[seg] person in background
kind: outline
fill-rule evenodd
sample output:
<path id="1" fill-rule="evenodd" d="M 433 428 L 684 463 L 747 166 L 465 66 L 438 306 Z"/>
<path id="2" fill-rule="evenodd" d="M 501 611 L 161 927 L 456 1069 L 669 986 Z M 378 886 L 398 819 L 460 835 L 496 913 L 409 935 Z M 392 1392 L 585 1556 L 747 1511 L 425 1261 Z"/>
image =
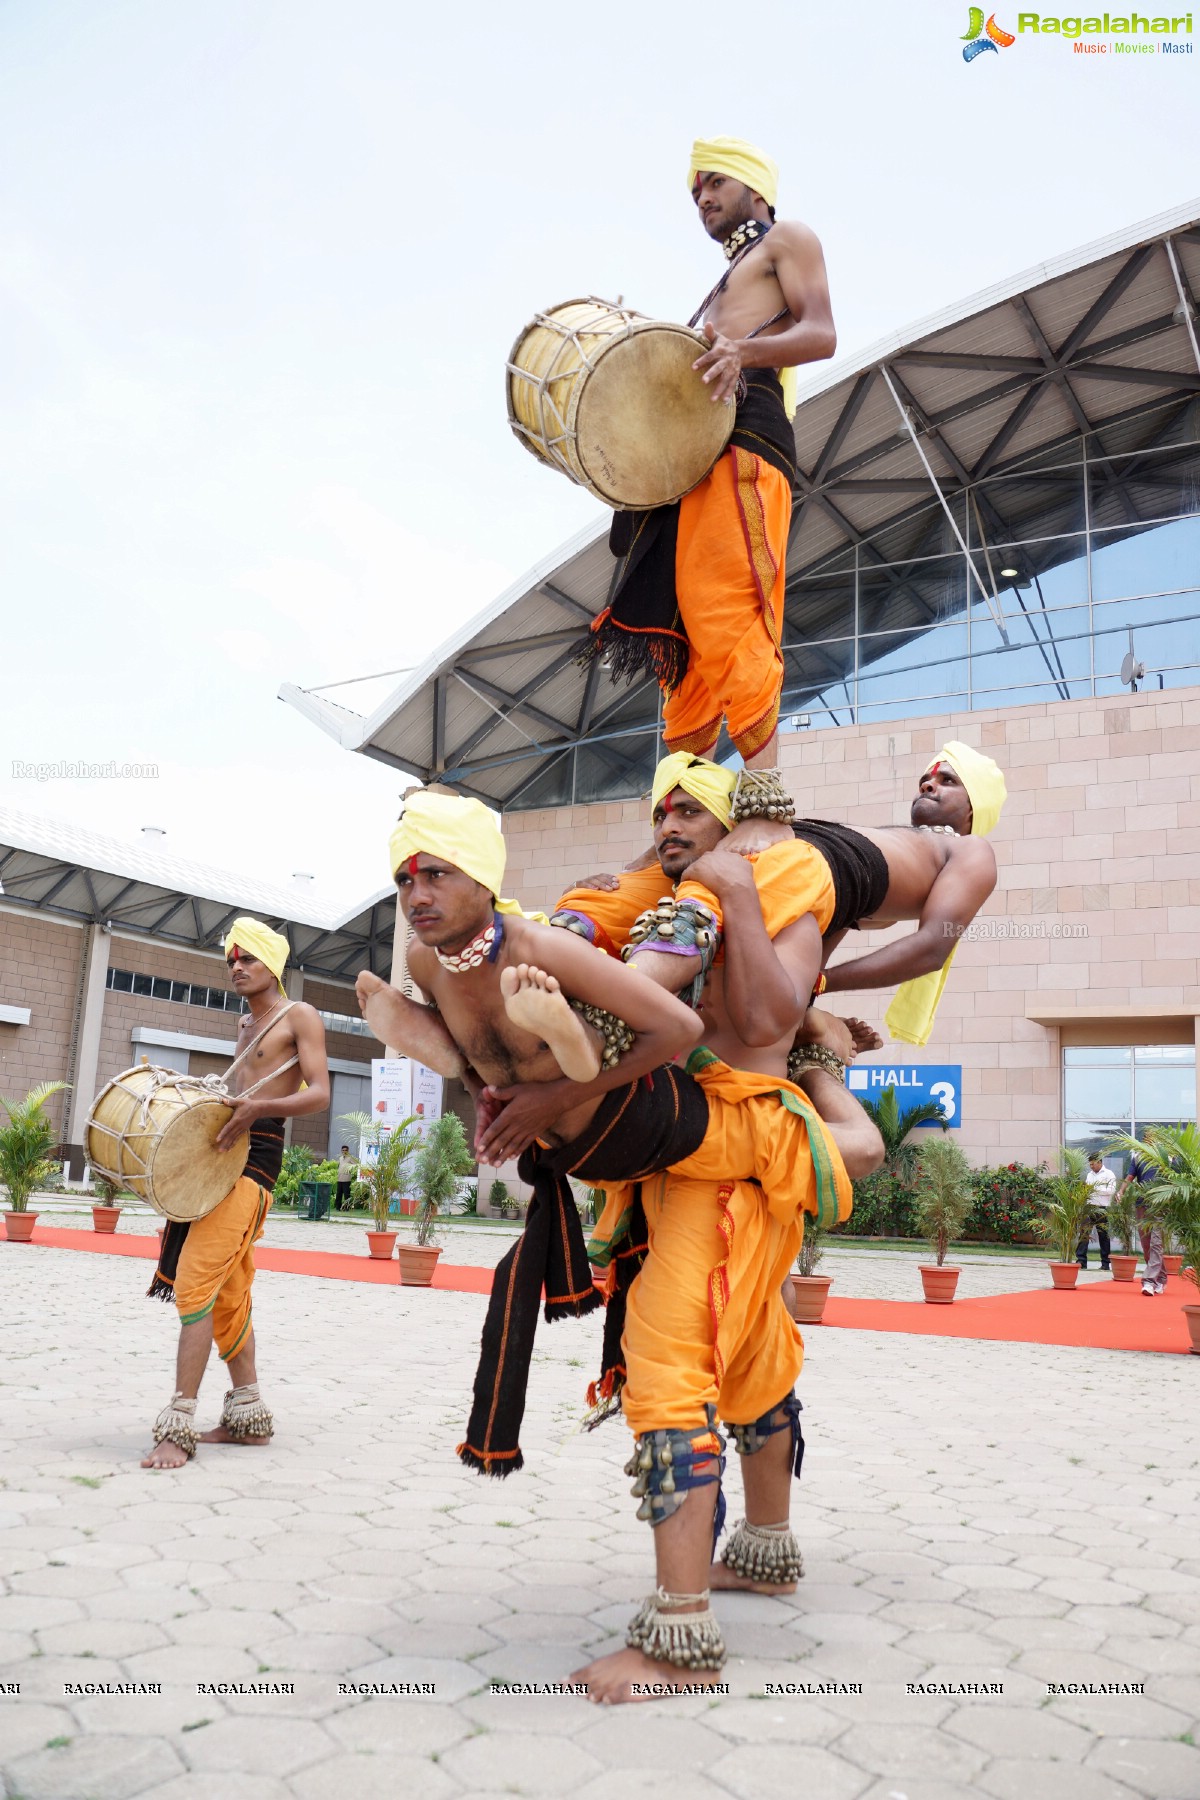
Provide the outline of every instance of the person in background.
<path id="1" fill-rule="evenodd" d="M 1091 1230 L 1095 1227 L 1098 1237 L 1102 1270 L 1110 1270 L 1110 1237 L 1108 1229 L 1108 1210 L 1116 1191 L 1116 1177 L 1112 1170 L 1105 1166 L 1101 1154 L 1097 1152 L 1089 1156 L 1089 1166 L 1086 1176 L 1090 1200 L 1089 1210 L 1085 1218 L 1082 1236 L 1077 1247 L 1076 1259 L 1082 1269 L 1087 1269 Z"/>
<path id="2" fill-rule="evenodd" d="M 335 1205 L 338 1210 L 349 1208 L 352 1185 L 357 1176 L 358 1168 L 357 1161 L 350 1156 L 348 1145 L 342 1144 L 337 1167 L 337 1182 L 335 1196 Z"/>
<path id="3" fill-rule="evenodd" d="M 1144 1296 L 1157 1297 L 1165 1291 L 1167 1280 L 1164 1259 L 1162 1228 L 1146 1220 L 1146 1202 L 1140 1196 L 1136 1201 L 1136 1216 L 1140 1241 L 1145 1262 L 1142 1290 Z M 1133 1185 L 1138 1188 L 1145 1188 L 1151 1181 L 1151 1170 L 1136 1157 L 1131 1160 L 1129 1172 L 1124 1186 Z"/>

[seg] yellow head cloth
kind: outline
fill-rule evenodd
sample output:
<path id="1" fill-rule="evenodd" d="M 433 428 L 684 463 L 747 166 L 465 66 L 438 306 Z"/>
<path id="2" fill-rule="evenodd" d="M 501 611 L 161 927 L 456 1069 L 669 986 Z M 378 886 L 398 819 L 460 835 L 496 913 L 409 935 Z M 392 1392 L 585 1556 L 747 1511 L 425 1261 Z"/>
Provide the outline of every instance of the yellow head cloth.
<path id="1" fill-rule="evenodd" d="M 1008 793 L 1003 773 L 993 759 L 960 741 L 948 741 L 922 773 L 942 762 L 948 763 L 962 782 L 972 806 L 972 835 L 987 835 L 996 825 Z M 941 969 L 901 984 L 884 1018 L 890 1037 L 920 1046 L 928 1043 L 957 944 Z"/>
<path id="2" fill-rule="evenodd" d="M 250 917 L 240 917 L 234 921 L 227 935 L 224 948 L 227 957 L 235 945 L 263 963 L 277 979 L 281 994 L 286 994 L 282 978 L 290 951 L 288 940 L 261 922 Z"/>
<path id="3" fill-rule="evenodd" d="M 686 752 L 678 752 L 664 758 L 656 767 L 652 785 L 652 810 L 668 794 L 679 786 L 713 814 L 728 831 L 732 823 L 732 798 L 737 782 L 736 774 L 706 759 L 695 757 Z"/>
<path id="4" fill-rule="evenodd" d="M 507 854 L 498 819 L 479 800 L 420 791 L 406 799 L 404 813 L 389 839 L 391 873 L 393 877 L 408 858 L 425 852 L 458 868 L 493 893 L 496 911 L 544 920 L 543 914 L 525 914 L 517 901 L 501 897 Z"/>
<path id="5" fill-rule="evenodd" d="M 962 782 L 972 805 L 972 835 L 987 835 L 997 824 L 1007 793 L 1004 776 L 996 761 L 961 741 L 951 740 L 944 745 L 923 772 L 927 773 L 939 763 L 948 762 Z"/>
<path id="6" fill-rule="evenodd" d="M 692 147 L 687 183 L 690 191 L 698 172 L 720 173 L 740 181 L 763 198 L 770 207 L 775 207 L 780 174 L 777 165 L 765 152 L 744 140 L 721 135 L 710 140 L 697 139 Z"/>

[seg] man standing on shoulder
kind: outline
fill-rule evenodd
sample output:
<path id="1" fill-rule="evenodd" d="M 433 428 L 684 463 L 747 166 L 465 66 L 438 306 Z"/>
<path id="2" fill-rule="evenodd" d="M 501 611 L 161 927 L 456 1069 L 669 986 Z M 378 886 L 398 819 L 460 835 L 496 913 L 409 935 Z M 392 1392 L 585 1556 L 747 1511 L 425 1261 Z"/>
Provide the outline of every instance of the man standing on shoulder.
<path id="1" fill-rule="evenodd" d="M 722 137 L 693 144 L 687 181 L 704 230 L 724 251 L 729 267 L 694 315 L 711 344 L 694 365 L 716 403 L 737 408 L 730 446 L 709 474 L 679 502 L 647 512 L 617 512 L 609 544 L 618 561 L 608 605 L 593 623 L 593 649 L 604 656 L 614 679 L 651 669 L 664 691 L 664 739 L 669 750 L 711 756 L 725 718 L 734 744 L 750 768 L 775 769 L 783 663 L 781 642 L 792 485 L 795 473 L 795 366 L 831 357 L 836 341 L 822 250 L 814 233 L 804 224 L 774 220 L 779 169 L 766 153 L 739 139 Z"/>
<path id="2" fill-rule="evenodd" d="M 289 952 L 288 940 L 254 918 L 235 919 L 224 944 L 232 985 L 250 1009 L 239 1020 L 238 1053 L 230 1071 L 234 1110 L 216 1138 L 216 1149 L 228 1150 L 248 1131 L 251 1145 L 244 1173 L 217 1208 L 189 1224 L 171 1223 L 166 1227 L 151 1296 L 174 1301 L 180 1316 L 175 1392 L 154 1426 L 155 1449 L 142 1461 L 143 1468 L 178 1469 L 193 1457 L 197 1442 L 263 1445 L 271 1439 L 274 1422 L 259 1393 L 250 1300 L 255 1270 L 253 1247 L 261 1235 L 282 1161 L 284 1119 L 321 1112 L 330 1104 L 324 1026 L 313 1006 L 288 1000 L 282 979 Z M 231 1379 L 218 1427 L 197 1435 L 194 1420 L 198 1393 L 214 1340 Z"/>

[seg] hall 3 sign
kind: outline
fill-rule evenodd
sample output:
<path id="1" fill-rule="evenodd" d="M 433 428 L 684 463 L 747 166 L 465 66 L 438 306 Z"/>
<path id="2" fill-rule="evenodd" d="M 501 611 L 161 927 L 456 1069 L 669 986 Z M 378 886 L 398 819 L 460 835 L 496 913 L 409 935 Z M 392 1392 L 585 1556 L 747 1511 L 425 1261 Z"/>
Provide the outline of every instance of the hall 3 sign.
<path id="1" fill-rule="evenodd" d="M 901 1113 L 925 1102 L 941 1104 L 944 1126 L 958 1129 L 961 1125 L 962 1065 L 909 1065 L 882 1063 L 855 1063 L 846 1070 L 846 1085 L 858 1098 L 879 1100 L 885 1087 L 895 1087 Z M 930 1129 L 937 1122 L 927 1121 Z"/>

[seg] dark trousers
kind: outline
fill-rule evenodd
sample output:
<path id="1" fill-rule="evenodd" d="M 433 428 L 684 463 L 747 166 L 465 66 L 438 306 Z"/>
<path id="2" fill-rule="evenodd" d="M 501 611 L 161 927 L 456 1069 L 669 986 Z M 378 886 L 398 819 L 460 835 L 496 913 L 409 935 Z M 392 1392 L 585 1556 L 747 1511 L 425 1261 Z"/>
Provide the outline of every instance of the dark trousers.
<path id="1" fill-rule="evenodd" d="M 336 1183 L 335 1206 L 339 1209 L 343 1209 L 343 1203 L 349 1204 L 352 1185 L 351 1181 L 340 1181 Z"/>
<path id="2" fill-rule="evenodd" d="M 1082 1269 L 1086 1269 L 1088 1265 L 1088 1247 L 1092 1227 L 1095 1226 L 1098 1235 L 1102 1269 L 1108 1269 L 1110 1262 L 1110 1237 L 1107 1227 L 1107 1220 L 1104 1214 L 1098 1212 L 1091 1214 L 1087 1221 L 1085 1229 L 1077 1247 L 1076 1259 Z"/>

